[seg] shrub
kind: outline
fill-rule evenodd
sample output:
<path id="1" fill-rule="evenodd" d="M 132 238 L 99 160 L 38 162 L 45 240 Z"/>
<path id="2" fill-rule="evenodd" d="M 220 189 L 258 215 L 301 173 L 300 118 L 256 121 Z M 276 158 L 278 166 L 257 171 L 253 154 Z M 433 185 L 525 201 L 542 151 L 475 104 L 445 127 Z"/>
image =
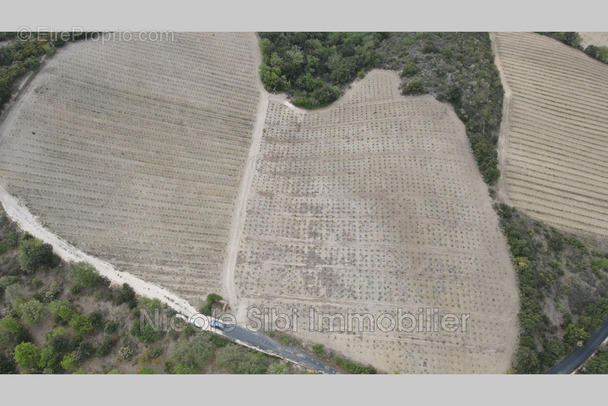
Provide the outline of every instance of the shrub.
<path id="1" fill-rule="evenodd" d="M 215 293 L 212 293 L 207 296 L 205 305 L 201 310 L 202 314 L 210 316 L 212 311 L 212 305 L 216 302 L 218 302 L 222 300 L 221 296 Z"/>
<path id="2" fill-rule="evenodd" d="M 70 275 L 74 281 L 74 286 L 77 286 L 79 288 L 92 288 L 106 283 L 108 280 L 99 275 L 95 268 L 91 265 L 85 262 L 80 262 L 72 264 L 70 271 Z"/>
<path id="3" fill-rule="evenodd" d="M 313 353 L 318 357 L 322 357 L 321 358 L 325 357 L 325 353 L 324 346 L 321 344 L 316 344 L 312 346 Z"/>
<path id="4" fill-rule="evenodd" d="M 290 369 L 288 365 L 283 363 L 272 363 L 268 368 L 268 373 L 271 374 L 289 374 L 291 373 Z"/>
<path id="5" fill-rule="evenodd" d="M 155 342 L 161 338 L 163 334 L 161 330 L 156 328 L 153 324 L 148 321 L 141 320 L 138 322 L 134 322 L 131 330 L 131 334 L 135 337 L 141 342 L 145 344 L 151 344 Z"/>
<path id="6" fill-rule="evenodd" d="M 93 345 L 89 342 L 87 341 L 82 341 L 79 345 L 77 350 L 76 353 L 76 357 L 78 361 L 83 361 L 89 358 L 94 354 L 95 354 L 95 349 Z"/>
<path id="7" fill-rule="evenodd" d="M 144 366 L 140 368 L 137 371 L 138 374 L 154 374 L 156 373 L 155 370 L 148 366 Z"/>
<path id="8" fill-rule="evenodd" d="M 56 321 L 65 324 L 69 323 L 72 318 L 76 313 L 76 312 L 72 307 L 69 302 L 65 301 L 59 301 L 55 300 L 49 303 L 49 309 L 51 313 L 55 318 Z"/>
<path id="9" fill-rule="evenodd" d="M 242 360 L 237 364 L 237 373 L 242 374 L 262 374 L 266 372 L 268 367 L 266 363 L 264 354 L 259 352 L 251 351 L 247 351 L 244 356 Z"/>
<path id="10" fill-rule="evenodd" d="M 67 372 L 70 372 L 77 368 L 77 361 L 75 356 L 70 353 L 69 353 L 65 355 L 60 363 L 61 367 Z"/>
<path id="11" fill-rule="evenodd" d="M 94 325 L 93 321 L 90 316 L 85 315 L 75 314 L 70 321 L 70 325 L 74 331 L 78 336 L 82 336 L 91 333 L 94 329 Z"/>
<path id="12" fill-rule="evenodd" d="M 423 82 L 420 80 L 414 80 L 407 84 L 404 89 L 403 92 L 404 95 L 417 95 L 424 94 L 426 91 Z"/>
<path id="13" fill-rule="evenodd" d="M 118 354 L 118 359 L 121 360 L 129 360 L 133 357 L 134 353 L 132 348 L 128 346 L 124 346 L 119 349 Z"/>
<path id="14" fill-rule="evenodd" d="M 40 359 L 40 353 L 37 346 L 29 342 L 25 342 L 20 344 L 16 346 L 14 355 L 14 359 L 17 364 L 22 368 L 27 368 L 32 369 L 38 366 Z"/>
<path id="15" fill-rule="evenodd" d="M 100 343 L 97 348 L 97 354 L 101 357 L 103 357 L 109 354 L 114 344 L 114 339 L 111 337 L 104 337 Z"/>
<path id="16" fill-rule="evenodd" d="M 60 357 L 60 353 L 51 346 L 43 347 L 40 353 L 40 357 L 38 367 L 43 370 L 46 369 L 50 369 L 52 372 L 59 362 Z"/>
<path id="17" fill-rule="evenodd" d="M 105 325 L 104 329 L 104 333 L 107 334 L 112 334 L 117 332 L 118 328 L 118 322 L 114 321 L 108 321 Z"/>
<path id="18" fill-rule="evenodd" d="M 361 364 L 351 360 L 347 360 L 340 357 L 336 355 L 333 359 L 334 363 L 344 370 L 351 373 L 360 374 L 376 374 L 377 370 L 373 367 L 368 365 L 368 366 Z"/>
<path id="19" fill-rule="evenodd" d="M 13 346 L 17 343 L 26 342 L 30 341 L 30 338 L 28 330 L 24 328 L 22 324 L 17 320 L 9 316 L 6 317 L 0 320 L 0 350 L 11 348 Z"/>
<path id="20" fill-rule="evenodd" d="M 18 261 L 21 269 L 30 274 L 35 272 L 39 268 L 43 266 L 52 267 L 54 263 L 54 259 L 52 246 L 30 236 L 21 239 L 19 243 L 19 250 Z"/>
<path id="21" fill-rule="evenodd" d="M 243 352 L 241 348 L 234 344 L 230 344 L 226 346 L 217 350 L 216 355 L 216 362 L 217 366 L 231 373 L 236 373 L 238 368 L 238 363 L 242 360 L 243 356 Z"/>
<path id="22" fill-rule="evenodd" d="M 176 347 L 173 353 L 173 358 L 179 363 L 176 365 L 177 373 L 197 373 L 202 371 L 202 369 L 214 354 L 214 347 L 207 336 L 199 333 L 188 340 L 180 342 Z"/>
<path id="23" fill-rule="evenodd" d="M 21 318 L 26 324 L 33 325 L 37 324 L 42 318 L 44 315 L 44 306 L 41 302 L 36 299 L 29 299 L 31 300 L 18 304 L 16 309 L 18 313 Z"/>
<path id="24" fill-rule="evenodd" d="M 413 61 L 410 60 L 405 63 L 404 68 L 403 68 L 401 73 L 403 77 L 410 77 L 414 76 L 419 72 L 419 68 L 418 67 Z"/>

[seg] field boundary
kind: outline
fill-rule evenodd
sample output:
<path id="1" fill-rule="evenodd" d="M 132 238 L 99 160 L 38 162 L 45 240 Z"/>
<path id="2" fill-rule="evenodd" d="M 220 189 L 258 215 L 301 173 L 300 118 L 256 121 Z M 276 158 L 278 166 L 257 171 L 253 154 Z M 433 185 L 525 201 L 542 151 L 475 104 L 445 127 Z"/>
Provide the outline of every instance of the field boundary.
<path id="1" fill-rule="evenodd" d="M 53 246 L 54 251 L 59 257 L 68 262 L 73 261 L 86 261 L 96 268 L 100 275 L 106 277 L 111 281 L 119 284 L 128 283 L 137 294 L 151 298 L 156 298 L 165 303 L 178 312 L 190 318 L 196 311 L 187 301 L 161 287 L 144 281 L 129 273 L 121 271 L 109 263 L 83 252 L 43 226 L 33 214 L 16 198 L 11 195 L 4 187 L 0 185 L 0 201 L 6 213 L 22 230 L 43 241 Z"/>
<path id="2" fill-rule="evenodd" d="M 246 214 L 247 203 L 249 196 L 255 170 L 255 166 L 258 157 L 262 139 L 266 118 L 269 101 L 269 95 L 266 91 L 262 82 L 257 72 L 257 85 L 260 95 L 258 103 L 256 120 L 252 134 L 251 143 L 244 169 L 235 210 L 232 221 L 224 266 L 223 289 L 226 292 L 229 305 L 233 311 L 237 310 L 239 303 L 234 281 L 234 277 L 241 236 L 243 231 Z M 254 45 L 259 49 L 256 53 L 256 62 L 258 66 L 262 63 L 262 54 L 257 44 L 258 38 L 256 34 Z"/>

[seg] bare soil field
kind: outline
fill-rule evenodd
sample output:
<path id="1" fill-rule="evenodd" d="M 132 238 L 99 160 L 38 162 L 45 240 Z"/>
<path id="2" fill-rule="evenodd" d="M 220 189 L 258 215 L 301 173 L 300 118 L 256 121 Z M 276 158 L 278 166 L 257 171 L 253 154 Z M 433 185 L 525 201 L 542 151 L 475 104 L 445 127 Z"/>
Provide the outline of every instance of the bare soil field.
<path id="1" fill-rule="evenodd" d="M 198 308 L 205 294 L 222 291 L 224 266 L 237 199 L 256 121 L 260 97 L 258 72 L 259 54 L 256 35 L 243 33 L 175 34 L 174 41 L 88 41 L 67 45 L 41 70 L 3 124 L 0 141 L 0 176 L 2 185 L 35 215 L 40 223 L 77 248 L 110 263 L 117 268 L 175 293 Z"/>
<path id="2" fill-rule="evenodd" d="M 585 48 L 590 45 L 601 46 L 608 46 L 608 32 L 578 32 L 582 39 L 582 44 Z"/>
<path id="3" fill-rule="evenodd" d="M 588 233 L 603 237 L 608 236 L 608 141 L 606 134 L 608 128 L 608 66 L 591 58 L 579 51 L 545 36 L 529 33 L 496 33 L 494 38 L 503 77 L 510 92 L 509 108 L 503 119 L 501 150 L 499 154 L 502 171 L 501 184 L 510 202 L 532 216 L 558 228 L 577 233 Z"/>
<path id="4" fill-rule="evenodd" d="M 470 150 L 464 127 L 450 107 L 429 96 L 401 97 L 396 72 L 374 70 L 329 108 L 305 112 L 287 103 L 284 96 L 271 95 L 263 136 L 251 187 L 234 276 L 239 303 L 239 322 L 248 323 L 246 308 L 273 308 L 291 315 L 297 309 L 298 336 L 311 343 L 319 343 L 343 355 L 386 372 L 419 373 L 504 373 L 509 369 L 518 334 L 518 297 L 513 269 L 488 193 Z M 348 313 L 397 314 L 400 308 L 406 313 L 419 314 L 419 309 L 438 309 L 439 314 L 470 314 L 466 332 L 429 331 L 399 332 L 395 329 L 342 333 L 338 322 L 335 331 L 310 331 L 310 307 L 319 313 L 341 314 L 347 319 Z"/>

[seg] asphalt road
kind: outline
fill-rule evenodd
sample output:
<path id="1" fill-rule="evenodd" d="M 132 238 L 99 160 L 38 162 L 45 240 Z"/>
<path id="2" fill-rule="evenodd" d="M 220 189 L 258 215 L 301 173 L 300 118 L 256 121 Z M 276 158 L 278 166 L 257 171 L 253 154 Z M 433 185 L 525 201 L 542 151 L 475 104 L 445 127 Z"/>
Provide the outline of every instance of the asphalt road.
<path id="1" fill-rule="evenodd" d="M 307 366 L 322 373 L 329 374 L 335 374 L 340 372 L 307 353 L 284 345 L 262 334 L 251 331 L 244 327 L 233 325 L 229 325 L 225 330 L 221 332 L 224 336 L 246 343 L 259 349 L 279 356 Z"/>
<path id="2" fill-rule="evenodd" d="M 597 332 L 591 336 L 586 344 L 582 347 L 578 348 L 574 351 L 560 363 L 548 371 L 547 374 L 571 374 L 587 360 L 595 352 L 597 348 L 608 336 L 608 319 L 606 319 Z"/>

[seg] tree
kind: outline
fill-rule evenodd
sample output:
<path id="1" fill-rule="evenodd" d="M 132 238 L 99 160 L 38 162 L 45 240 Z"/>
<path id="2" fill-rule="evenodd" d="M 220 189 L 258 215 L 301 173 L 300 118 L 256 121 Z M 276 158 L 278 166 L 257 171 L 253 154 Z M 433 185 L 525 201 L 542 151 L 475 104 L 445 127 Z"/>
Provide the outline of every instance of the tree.
<path id="1" fill-rule="evenodd" d="M 193 336 L 187 341 L 180 342 L 177 346 L 173 353 L 173 357 L 178 363 L 175 368 L 181 371 L 175 373 L 199 373 L 213 355 L 214 351 L 214 346 L 206 335 L 200 333 Z"/>
<path id="2" fill-rule="evenodd" d="M 241 348 L 234 344 L 230 344 L 217 350 L 215 359 L 217 366 L 231 373 L 237 373 L 238 363 L 243 359 L 243 353 Z"/>
<path id="3" fill-rule="evenodd" d="M 70 372 L 74 370 L 77 366 L 77 361 L 75 357 L 70 353 L 69 353 L 65 355 L 60 363 L 61 367 L 67 372 Z"/>
<path id="4" fill-rule="evenodd" d="M 533 374 L 538 373 L 539 367 L 539 363 L 536 352 L 529 348 L 524 346 L 520 346 L 516 353 L 515 367 L 518 373 L 523 374 Z"/>
<path id="5" fill-rule="evenodd" d="M 35 324 L 43 317 L 44 313 L 44 306 L 41 302 L 36 299 L 31 299 L 28 301 L 18 304 L 17 309 L 16 309 L 24 323 L 31 325 Z"/>
<path id="6" fill-rule="evenodd" d="M 211 315 L 211 311 L 212 307 L 213 304 L 222 300 L 222 298 L 219 294 L 213 293 L 211 293 L 207 295 L 205 306 L 201 309 L 201 313 L 205 315 Z"/>
<path id="7" fill-rule="evenodd" d="M 242 374 L 262 374 L 266 372 L 268 367 L 267 366 L 264 355 L 263 353 L 252 351 L 247 351 L 242 360 L 238 363 L 237 368 L 237 373 Z"/>
<path id="8" fill-rule="evenodd" d="M 41 369 L 49 368 L 54 369 L 59 361 L 60 355 L 52 346 L 46 346 L 40 350 L 40 358 L 37 366 Z"/>
<path id="9" fill-rule="evenodd" d="M 93 322 L 89 316 L 85 315 L 75 314 L 70 321 L 70 325 L 74 331 L 78 336 L 82 336 L 90 333 L 94 330 L 94 326 Z"/>
<path id="10" fill-rule="evenodd" d="M 577 346 L 580 341 L 583 344 L 585 344 L 589 337 L 589 333 L 583 329 L 575 326 L 573 324 L 569 324 L 566 328 L 564 335 L 564 343 L 571 347 Z"/>
<path id="11" fill-rule="evenodd" d="M 30 341 L 28 330 L 23 327 L 19 321 L 9 316 L 6 317 L 0 320 L 0 350 L 5 349 L 12 347 L 15 343 L 24 342 Z"/>
<path id="12" fill-rule="evenodd" d="M 46 266 L 50 267 L 53 266 L 54 258 L 51 244 L 44 244 L 42 241 L 35 238 L 25 238 L 22 238 L 19 244 L 19 250 L 18 261 L 21 269 L 30 274 L 36 271 L 40 266 Z"/>
<path id="13" fill-rule="evenodd" d="M 111 337 L 105 336 L 102 340 L 100 344 L 98 345 L 97 350 L 97 354 L 101 357 L 103 357 L 109 354 L 114 344 L 114 339 Z"/>
<path id="14" fill-rule="evenodd" d="M 8 358 L 4 354 L 0 353 L 0 375 L 5 374 L 12 374 L 16 372 L 16 366 L 12 359 Z"/>
<path id="15" fill-rule="evenodd" d="M 55 316 L 55 320 L 64 324 L 69 323 L 72 318 L 76 313 L 76 312 L 72 307 L 69 302 L 65 301 L 60 301 L 54 300 L 49 303 L 49 309 L 52 315 Z"/>
<path id="16" fill-rule="evenodd" d="M 39 365 L 40 359 L 40 354 L 39 350 L 37 346 L 29 342 L 25 342 L 20 344 L 16 346 L 14 355 L 14 359 L 21 368 L 26 368 L 31 369 L 35 368 Z"/>
<path id="17" fill-rule="evenodd" d="M 78 262 L 71 265 L 70 274 L 74 281 L 74 285 L 80 288 L 93 288 L 103 283 L 107 280 L 99 275 L 95 268 L 91 264 L 84 262 Z"/>
<path id="18" fill-rule="evenodd" d="M 138 322 L 134 322 L 130 333 L 135 337 L 141 342 L 145 344 L 151 344 L 162 338 L 163 332 L 148 321 L 141 320 Z"/>

